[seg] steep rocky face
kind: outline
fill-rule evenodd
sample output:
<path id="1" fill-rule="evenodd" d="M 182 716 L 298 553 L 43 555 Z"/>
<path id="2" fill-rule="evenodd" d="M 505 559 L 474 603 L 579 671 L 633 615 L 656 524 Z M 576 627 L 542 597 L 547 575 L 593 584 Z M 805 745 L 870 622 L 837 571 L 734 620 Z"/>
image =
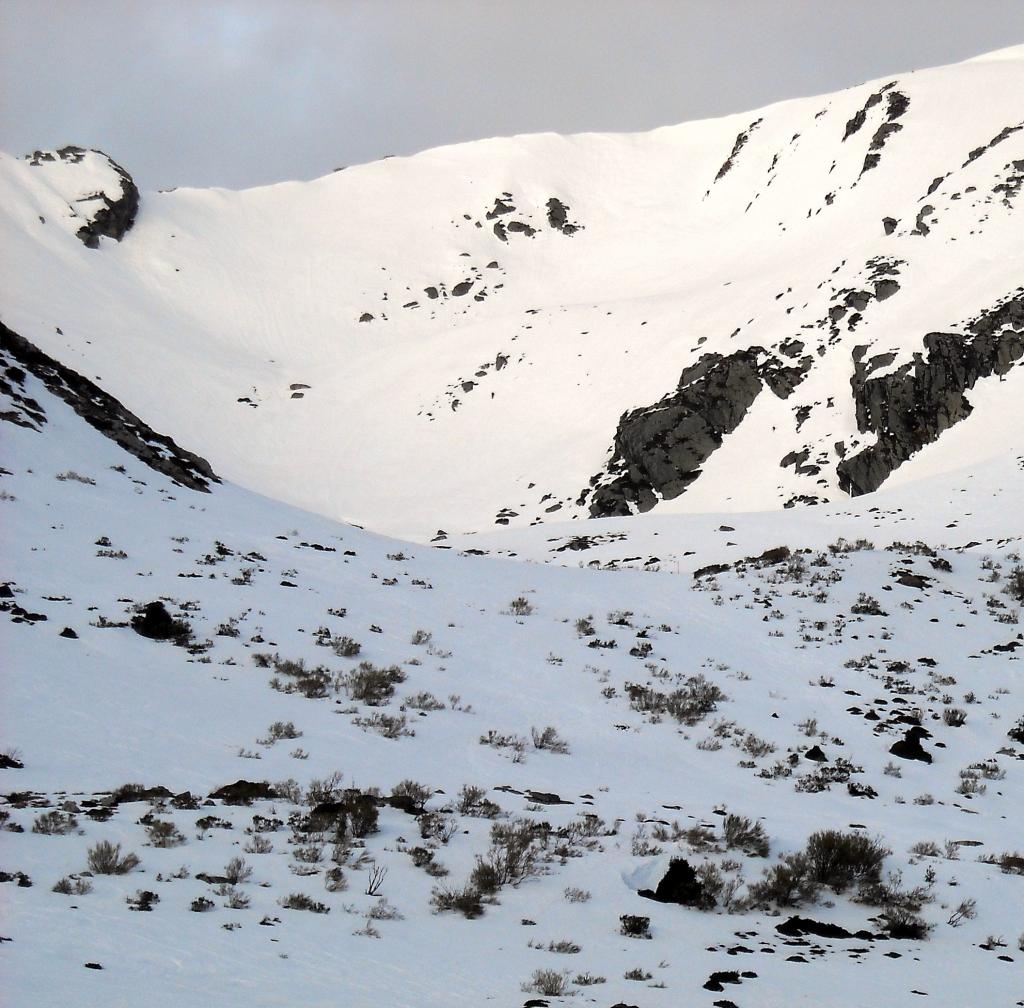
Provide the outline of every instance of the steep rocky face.
<path id="1" fill-rule="evenodd" d="M 659 500 L 677 497 L 698 477 L 701 465 L 721 446 L 724 435 L 734 431 L 766 384 L 779 398 L 786 398 L 801 381 L 810 364 L 809 358 L 799 364 L 784 364 L 757 346 L 728 355 L 706 354 L 696 364 L 683 371 L 676 390 L 654 405 L 627 412 L 620 419 L 615 436 L 613 456 L 607 471 L 610 481 L 602 483 L 601 473 L 590 481 L 595 488 L 588 508 L 592 518 L 649 511 Z M 579 503 L 584 503 L 588 492 L 584 491 Z"/>
<path id="2" fill-rule="evenodd" d="M 946 429 L 969 416 L 973 409 L 965 394 L 980 378 L 1005 374 L 1024 354 L 1024 295 L 1017 293 L 967 324 L 967 335 L 933 332 L 924 337 L 924 352 L 890 373 L 871 377 L 872 372 L 892 362 L 888 354 L 864 360 L 864 346 L 854 350 L 854 373 L 851 379 L 859 431 L 878 434 L 876 443 L 841 461 L 837 467 L 840 488 L 854 496 L 876 490 L 894 470 L 925 445 L 935 441 Z"/>
<path id="3" fill-rule="evenodd" d="M 30 342 L 0 323 L 0 395 L 5 400 L 0 407 L 0 419 L 22 426 L 40 429 L 47 421 L 45 412 L 38 402 L 26 393 L 25 382 L 28 372 L 33 375 L 88 423 L 152 469 L 193 490 L 209 492 L 211 483 L 221 482 L 204 459 L 180 447 L 170 438 L 155 431 L 92 382 L 43 353 Z"/>
<path id="4" fill-rule="evenodd" d="M 139 191 L 130 175 L 110 157 L 101 151 L 73 146 L 67 146 L 56 151 L 35 151 L 26 158 L 35 167 L 57 162 L 80 164 L 88 159 L 99 162 L 95 167 L 102 172 L 102 183 L 86 193 L 73 198 L 72 208 L 77 216 L 86 220 L 77 231 L 77 237 L 89 248 L 98 248 L 101 235 L 120 241 L 133 225 L 139 208 Z"/>

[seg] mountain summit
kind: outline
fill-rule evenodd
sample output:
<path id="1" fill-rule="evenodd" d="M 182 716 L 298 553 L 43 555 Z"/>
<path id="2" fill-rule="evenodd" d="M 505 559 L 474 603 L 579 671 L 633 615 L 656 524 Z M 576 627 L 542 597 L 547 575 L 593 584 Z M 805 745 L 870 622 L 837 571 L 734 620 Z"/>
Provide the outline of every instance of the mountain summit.
<path id="1" fill-rule="evenodd" d="M 816 503 L 955 468 L 1008 447 L 1022 429 L 1022 292 L 1021 189 L 1024 179 L 1024 46 L 964 63 L 875 81 L 839 93 L 634 135 L 534 135 L 469 143 L 335 171 L 322 179 L 242 191 L 190 190 L 137 194 L 126 171 L 102 154 L 75 148 L 0 161 L 5 284 L 0 309 L 6 325 L 64 363 L 103 378 L 107 390 L 206 456 L 229 479 L 319 512 L 421 539 L 441 527 L 460 531 L 644 511 L 753 510 Z"/>

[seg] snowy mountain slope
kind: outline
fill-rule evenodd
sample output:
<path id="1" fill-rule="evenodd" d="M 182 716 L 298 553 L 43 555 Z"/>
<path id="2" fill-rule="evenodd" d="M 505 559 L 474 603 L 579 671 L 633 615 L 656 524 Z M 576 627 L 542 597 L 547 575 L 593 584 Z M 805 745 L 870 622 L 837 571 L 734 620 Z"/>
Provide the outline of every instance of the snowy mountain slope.
<path id="1" fill-rule="evenodd" d="M 832 95 L 786 102 L 755 112 L 632 135 L 529 136 L 481 141 L 346 169 L 321 179 L 240 192 L 184 190 L 143 194 L 132 228 L 90 250 L 80 240 L 84 197 L 102 188 L 114 204 L 126 196 L 123 178 L 92 155 L 81 161 L 2 158 L 0 318 L 44 351 L 102 382 L 122 403 L 201 453 L 226 479 L 311 510 L 414 538 L 633 511 L 747 511 L 844 498 L 896 478 L 906 483 L 1014 450 L 1023 427 L 1020 358 L 1024 352 L 1019 209 L 1024 147 L 1024 48 L 872 83 Z"/>
<path id="2" fill-rule="evenodd" d="M 698 579 L 665 572 L 563 569 L 399 543 L 209 479 L 193 490 L 173 480 L 175 464 L 199 464 L 134 418 L 134 443 L 87 420 L 102 391 L 38 358 L 8 336 L 3 359 L 0 645 L 5 656 L 2 864 L 4 978 L 10 1003 L 289 1005 L 536 1005 L 538 996 L 546 1004 L 873 1006 L 927 996 L 937 1005 L 1020 1005 L 1022 762 L 1020 516 L 989 498 L 1019 494 L 1020 456 L 929 483 L 929 499 L 881 490 L 861 518 L 821 509 L 742 517 L 742 556 L 790 548 L 740 565 L 729 534 L 709 535 L 705 516 L 646 516 L 635 526 L 697 544 L 685 562 L 726 565 Z M 778 900 L 757 881 L 825 827 L 885 844 L 884 888 L 856 885 Z M 675 856 L 698 870 L 703 908 L 651 900 Z M 123 875 L 85 871 L 104 840 L 141 859 Z M 727 812 L 759 822 L 770 847 L 726 838 Z M 903 911 L 933 927 L 929 936 L 905 936 Z M 945 502 L 958 502 L 961 525 L 937 527 Z M 180 625 L 160 634 L 157 600 Z M 620 529 L 618 520 L 585 525 L 584 531 Z M 444 910 L 447 892 L 469 911 Z M 975 518 L 977 545 L 963 541 Z M 923 746 L 904 743 L 923 727 Z"/>

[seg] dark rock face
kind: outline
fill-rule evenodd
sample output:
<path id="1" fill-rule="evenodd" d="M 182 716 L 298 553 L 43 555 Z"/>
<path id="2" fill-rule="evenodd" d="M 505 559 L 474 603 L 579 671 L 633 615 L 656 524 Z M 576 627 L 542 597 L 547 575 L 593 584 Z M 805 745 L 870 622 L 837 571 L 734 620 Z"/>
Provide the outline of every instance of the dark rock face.
<path id="1" fill-rule="evenodd" d="M 808 935 L 813 935 L 818 937 L 839 939 L 848 938 L 856 938 L 862 940 L 873 940 L 877 937 L 869 931 L 863 930 L 852 932 L 836 924 L 817 921 L 813 919 L 799 916 L 792 916 L 785 921 L 777 925 L 775 929 L 779 934 L 789 937 L 802 937 Z"/>
<path id="2" fill-rule="evenodd" d="M 172 797 L 172 792 L 165 787 L 160 785 L 152 787 L 134 787 L 114 794 L 109 801 L 109 805 L 118 805 L 125 803 L 160 800 Z"/>
<path id="3" fill-rule="evenodd" d="M 714 181 L 717 182 L 723 178 L 733 167 L 737 156 L 748 141 L 751 133 L 759 126 L 763 119 L 759 118 L 751 123 L 746 130 L 740 132 L 737 136 L 732 149 L 729 155 L 718 171 Z"/>
<path id="4" fill-rule="evenodd" d="M 861 174 L 866 172 L 877 166 L 880 161 L 882 150 L 891 136 L 903 129 L 902 125 L 896 121 L 903 116 L 909 107 L 909 100 L 906 95 L 898 91 L 890 90 L 886 96 L 887 104 L 885 119 L 872 136 L 864 162 Z"/>
<path id="5" fill-rule="evenodd" d="M 898 741 L 891 746 L 889 752 L 900 758 L 919 761 L 931 764 L 933 758 L 931 754 L 924 749 L 921 743 L 921 739 L 931 737 L 927 730 L 919 726 L 914 726 L 906 731 L 903 739 Z"/>
<path id="6" fill-rule="evenodd" d="M 179 644 L 187 643 L 191 635 L 191 630 L 187 623 L 172 618 L 161 601 L 154 601 L 147 604 L 142 611 L 134 616 L 131 621 L 132 629 L 141 636 L 160 641 L 169 640 Z"/>
<path id="7" fill-rule="evenodd" d="M 570 207 L 555 197 L 550 197 L 546 205 L 548 223 L 551 228 L 558 231 L 567 236 L 572 236 L 582 229 L 582 225 L 570 221 L 568 217 Z"/>
<path id="8" fill-rule="evenodd" d="M 755 356 L 747 350 L 724 357 L 717 354 L 706 355 L 700 362 L 683 372 L 677 390 L 654 405 L 629 412 L 621 416 L 616 433 L 611 471 L 620 473 L 611 483 L 596 489 L 589 509 L 592 517 L 629 514 L 631 505 L 642 512 L 650 510 L 657 502 L 656 492 L 667 498 L 677 497 L 699 474 L 699 466 L 721 445 L 723 436 L 736 428 L 763 387 Z"/>
<path id="9" fill-rule="evenodd" d="M 683 371 L 676 390 L 654 405 L 624 413 L 619 422 L 608 472 L 612 480 L 599 486 L 600 474 L 590 481 L 596 487 L 589 509 L 591 517 L 627 515 L 634 509 L 644 512 L 654 507 L 659 497 L 669 499 L 679 496 L 699 475 L 701 464 L 721 446 L 724 435 L 734 431 L 766 384 L 778 398 L 786 398 L 803 379 L 811 365 L 811 357 L 802 358 L 798 364 L 783 363 L 758 346 L 728 355 L 708 354 Z"/>
<path id="10" fill-rule="evenodd" d="M 1024 130 L 1024 122 L 1012 126 L 1006 127 L 1002 130 L 986 144 L 971 151 L 962 166 L 964 168 L 991 149 L 1004 141 L 1014 133 Z"/>
<path id="11" fill-rule="evenodd" d="M 715 971 L 710 975 L 708 979 L 703 985 L 703 989 L 715 992 L 720 992 L 724 990 L 723 984 L 732 984 L 739 985 L 741 982 L 739 971 Z"/>
<path id="12" fill-rule="evenodd" d="M 700 904 L 704 898 L 704 887 L 697 878 L 694 870 L 684 858 L 673 858 L 666 873 L 655 890 L 640 890 L 637 895 L 660 902 L 692 906 Z"/>
<path id="13" fill-rule="evenodd" d="M 24 394 L 26 372 L 33 374 L 53 394 L 68 404 L 82 419 L 152 469 L 193 490 L 209 492 L 211 483 L 221 482 L 204 459 L 179 447 L 172 439 L 155 431 L 92 382 L 46 355 L 32 344 L 0 323 L 0 390 L 12 395 L 19 414 L 0 413 L 0 419 L 39 430 L 46 419 L 42 406 Z"/>
<path id="14" fill-rule="evenodd" d="M 92 150 L 91 152 L 103 157 L 109 164 L 119 181 L 119 191 L 100 191 L 82 202 L 98 202 L 100 206 L 77 232 L 78 238 L 89 248 L 95 249 L 99 247 L 99 239 L 103 236 L 120 241 L 133 225 L 139 208 L 139 191 L 130 175 L 118 164 L 102 151 Z M 68 146 L 53 152 L 36 151 L 28 157 L 30 165 L 38 165 L 47 161 L 59 160 L 71 163 L 81 162 L 87 152 L 83 147 Z"/>
<path id="15" fill-rule="evenodd" d="M 893 471 L 926 444 L 934 442 L 945 430 L 971 414 L 972 408 L 964 393 L 982 378 L 1005 374 L 1024 354 L 1024 294 L 1017 293 L 968 324 L 967 335 L 930 333 L 924 337 L 924 354 L 890 374 L 873 378 L 869 374 L 880 364 L 863 361 L 864 347 L 855 348 L 852 384 L 859 431 L 877 433 L 876 443 L 841 461 L 837 467 L 840 488 L 854 496 L 876 490 Z"/>
<path id="16" fill-rule="evenodd" d="M 229 805 L 245 805 L 254 800 L 272 799 L 278 796 L 272 785 L 267 782 L 254 782 L 243 780 L 239 780 L 233 783 L 223 786 L 210 794 L 211 798 L 220 800 Z"/>
<path id="17" fill-rule="evenodd" d="M 868 111 L 873 107 L 881 102 L 885 91 L 893 87 L 896 82 L 891 82 L 878 92 L 870 94 L 861 109 L 856 112 L 846 124 L 844 135 L 842 139 L 844 142 L 859 131 L 865 123 Z"/>

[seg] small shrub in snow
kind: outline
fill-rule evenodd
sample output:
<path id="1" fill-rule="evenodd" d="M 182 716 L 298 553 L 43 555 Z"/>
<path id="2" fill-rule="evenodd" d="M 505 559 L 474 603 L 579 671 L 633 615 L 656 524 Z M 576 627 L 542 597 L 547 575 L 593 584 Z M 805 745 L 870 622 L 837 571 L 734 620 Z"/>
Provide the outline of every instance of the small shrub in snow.
<path id="1" fill-rule="evenodd" d="M 645 916 L 631 915 L 620 915 L 620 934 L 627 937 L 645 939 L 651 939 L 650 926 L 650 918 Z"/>
<path id="2" fill-rule="evenodd" d="M 539 874 L 541 854 L 546 843 L 545 828 L 527 819 L 518 819 L 506 823 L 494 822 L 491 828 L 491 847 L 485 855 L 477 857 L 477 863 L 471 875 L 472 884 L 484 895 L 492 894 L 499 888 L 506 885 L 516 886 L 529 877 Z"/>
<path id="3" fill-rule="evenodd" d="M 883 616 L 887 615 L 880 605 L 877 599 L 865 593 L 860 593 L 857 600 L 851 607 L 851 612 L 855 614 L 862 615 Z"/>
<path id="4" fill-rule="evenodd" d="M 431 895 L 431 905 L 436 913 L 449 912 L 456 912 L 461 913 L 468 919 L 474 919 L 484 914 L 480 891 L 469 882 L 461 888 L 435 888 Z"/>
<path id="5" fill-rule="evenodd" d="M 361 645 L 350 637 L 346 636 L 341 636 L 330 639 L 330 644 L 337 656 L 348 658 L 353 658 L 359 655 L 361 651 Z"/>
<path id="6" fill-rule="evenodd" d="M 265 836 L 261 835 L 254 835 L 244 848 L 246 853 L 255 854 L 260 854 L 271 853 L 273 850 L 273 844 L 271 840 Z"/>
<path id="7" fill-rule="evenodd" d="M 769 841 L 764 831 L 762 824 L 745 817 L 729 813 L 723 821 L 723 831 L 726 849 L 739 849 L 752 856 L 765 857 L 769 854 Z"/>
<path id="8" fill-rule="evenodd" d="M 55 810 L 41 814 L 35 820 L 32 827 L 32 833 L 48 835 L 64 835 L 77 829 L 77 821 L 73 815 L 59 810 Z"/>
<path id="9" fill-rule="evenodd" d="M 293 804 L 299 804 L 302 800 L 302 791 L 300 786 L 297 781 L 291 778 L 273 783 L 273 788 L 275 793 L 280 800 Z"/>
<path id="10" fill-rule="evenodd" d="M 118 875 L 127 874 L 140 864 L 138 857 L 133 853 L 121 854 L 121 845 L 112 843 L 104 840 L 89 848 L 87 855 L 88 867 L 94 874 L 109 875 Z"/>
<path id="11" fill-rule="evenodd" d="M 560 954 L 578 954 L 581 950 L 581 946 L 572 941 L 563 939 L 561 940 L 548 942 L 547 951 Z"/>
<path id="12" fill-rule="evenodd" d="M 1007 733 L 1011 739 L 1019 743 L 1024 744 L 1024 715 L 1022 715 L 1013 727 L 1011 727 Z"/>
<path id="13" fill-rule="evenodd" d="M 433 711 L 445 709 L 445 704 L 437 699 L 433 694 L 428 691 L 423 691 L 404 697 L 403 705 L 408 708 L 415 710 Z"/>
<path id="14" fill-rule="evenodd" d="M 748 731 L 743 734 L 742 740 L 739 744 L 739 748 L 753 759 L 757 759 L 776 751 L 776 746 L 769 742 L 760 738 L 750 731 Z"/>
<path id="15" fill-rule="evenodd" d="M 956 789 L 956 793 L 967 797 L 980 796 L 985 794 L 987 790 L 987 786 L 981 782 L 979 774 L 971 769 L 960 770 L 960 782 Z"/>
<path id="16" fill-rule="evenodd" d="M 302 737 L 303 733 L 296 728 L 293 722 L 289 721 L 286 722 L 278 721 L 273 723 L 268 727 L 267 734 L 267 739 L 271 742 L 281 740 L 293 740 Z"/>
<path id="17" fill-rule="evenodd" d="M 748 888 L 751 903 L 755 905 L 775 904 L 782 907 L 792 906 L 815 899 L 820 887 L 813 877 L 809 860 L 804 853 L 787 854 L 777 863 L 765 869 L 761 880 L 750 884 Z"/>
<path id="18" fill-rule="evenodd" d="M 414 736 L 415 732 L 408 725 L 408 721 L 404 715 L 389 715 L 377 711 L 369 717 L 354 717 L 352 723 L 358 727 L 375 731 L 383 737 L 389 739 L 396 739 L 403 736 Z"/>
<path id="19" fill-rule="evenodd" d="M 818 883 L 840 893 L 854 883 L 877 882 L 886 856 L 890 853 L 880 842 L 857 832 L 844 832 L 836 830 L 823 830 L 810 835 L 806 845 L 806 855 L 811 876 Z"/>
<path id="20" fill-rule="evenodd" d="M 336 770 L 324 778 L 312 778 L 307 786 L 304 802 L 311 807 L 326 802 L 336 800 L 341 792 L 341 784 L 343 780 L 343 774 Z"/>
<path id="21" fill-rule="evenodd" d="M 625 979 L 635 981 L 646 981 L 652 979 L 652 974 L 649 972 L 639 967 L 637 967 L 626 971 L 623 975 Z"/>
<path id="22" fill-rule="evenodd" d="M 218 895 L 225 898 L 224 906 L 229 909 L 247 909 L 250 904 L 250 900 L 249 896 L 231 884 L 222 884 L 217 887 L 216 891 Z"/>
<path id="23" fill-rule="evenodd" d="M 366 895 L 376 896 L 386 878 L 388 871 L 387 867 L 371 863 L 368 869 L 368 877 L 366 887 L 364 891 Z"/>
<path id="24" fill-rule="evenodd" d="M 567 887 L 564 891 L 564 895 L 567 901 L 573 903 L 579 903 L 588 902 L 591 898 L 591 894 L 589 891 L 575 887 Z"/>
<path id="25" fill-rule="evenodd" d="M 511 749 L 513 762 L 519 763 L 524 761 L 527 743 L 524 738 L 511 734 L 500 733 L 492 729 L 485 734 L 480 736 L 479 740 L 480 744 L 488 745 L 498 749 Z"/>
<path id="26" fill-rule="evenodd" d="M 722 689 L 699 674 L 687 679 L 683 686 L 667 694 L 656 691 L 650 687 L 627 683 L 626 690 L 632 707 L 638 711 L 659 714 L 669 714 L 681 723 L 692 726 L 714 711 L 719 703 L 727 699 Z"/>
<path id="27" fill-rule="evenodd" d="M 552 726 L 548 726 L 541 730 L 531 727 L 531 732 L 534 748 L 560 754 L 569 754 L 569 744 L 560 737 L 556 728 Z"/>
<path id="28" fill-rule="evenodd" d="M 923 940 L 927 938 L 934 926 L 926 921 L 914 912 L 903 908 L 892 908 L 884 911 L 880 915 L 884 931 L 893 939 L 914 940 Z"/>
<path id="29" fill-rule="evenodd" d="M 214 909 L 216 903 L 205 897 L 201 896 L 192 901 L 189 909 L 193 912 L 206 912 Z"/>
<path id="30" fill-rule="evenodd" d="M 256 654 L 253 661 L 260 667 L 272 666 L 276 674 L 270 681 L 271 688 L 287 694 L 298 692 L 310 699 L 325 699 L 334 686 L 334 677 L 326 667 L 307 668 L 303 660 L 294 661 L 281 658 L 277 655 Z"/>
<path id="31" fill-rule="evenodd" d="M 387 703 L 394 694 L 396 685 L 405 681 L 406 675 L 396 666 L 385 668 L 378 668 L 369 662 L 362 662 L 347 678 L 346 684 L 349 694 L 353 699 L 371 706 L 379 706 Z"/>
<path id="32" fill-rule="evenodd" d="M 532 604 L 525 598 L 521 596 L 511 600 L 508 609 L 509 613 L 515 616 L 531 616 L 534 610 Z"/>
<path id="33" fill-rule="evenodd" d="M 959 727 L 965 724 L 967 719 L 967 713 L 962 708 L 951 707 L 943 710 L 942 715 L 943 721 L 947 726 L 954 727 Z"/>
<path id="34" fill-rule="evenodd" d="M 422 811 L 426 803 L 433 796 L 433 788 L 410 779 L 406 779 L 399 782 L 392 790 L 391 797 L 406 800 L 418 811 Z"/>
<path id="35" fill-rule="evenodd" d="M 550 969 L 536 969 L 532 975 L 530 980 L 522 985 L 523 992 L 536 993 L 545 997 L 559 997 L 570 993 L 568 986 L 568 977 L 566 973 L 561 972 Z"/>
<path id="36" fill-rule="evenodd" d="M 953 927 L 957 927 L 965 920 L 975 919 L 976 915 L 976 900 L 969 898 L 962 901 L 950 915 L 946 923 Z"/>
<path id="37" fill-rule="evenodd" d="M 126 902 L 132 911 L 148 912 L 152 911 L 154 905 L 160 901 L 159 895 L 154 892 L 146 890 L 138 890 L 133 896 L 126 896 Z"/>
<path id="38" fill-rule="evenodd" d="M 868 540 L 862 538 L 851 542 L 840 536 L 836 541 L 828 546 L 829 551 L 834 555 L 843 555 L 857 551 L 874 549 L 874 544 Z"/>
<path id="39" fill-rule="evenodd" d="M 1024 566 L 1016 565 L 1009 573 L 1006 577 L 1004 588 L 1004 592 L 1017 602 L 1024 602 Z"/>
<path id="40" fill-rule="evenodd" d="M 310 911 L 314 913 L 323 914 L 329 913 L 330 909 L 327 905 L 314 900 L 310 897 L 301 893 L 293 893 L 279 899 L 279 905 L 286 909 Z"/>
<path id="41" fill-rule="evenodd" d="M 173 821 L 155 819 L 147 827 L 147 832 L 151 845 L 160 848 L 171 848 L 185 844 L 185 838 Z"/>
<path id="42" fill-rule="evenodd" d="M 386 898 L 380 897 L 376 901 L 366 912 L 367 919 L 376 920 L 402 920 L 405 918 L 394 905 L 390 904 Z"/>
<path id="43" fill-rule="evenodd" d="M 65 876 L 59 880 L 52 888 L 53 892 L 65 895 L 87 895 L 93 891 L 93 885 L 86 879 L 76 878 Z"/>
<path id="44" fill-rule="evenodd" d="M 227 879 L 230 884 L 235 885 L 241 884 L 250 881 L 252 874 L 252 869 L 243 858 L 236 856 L 229 861 L 223 872 L 223 876 Z"/>
<path id="45" fill-rule="evenodd" d="M 486 794 L 486 789 L 475 785 L 465 784 L 459 791 L 456 802 L 456 810 L 460 813 L 466 815 L 474 815 L 476 810 L 484 799 Z"/>
<path id="46" fill-rule="evenodd" d="M 1024 854 L 1014 851 L 1014 853 L 1004 852 L 998 855 L 992 854 L 980 856 L 978 860 L 984 863 L 998 866 L 1004 874 L 1024 875 Z"/>
<path id="47" fill-rule="evenodd" d="M 325 887 L 328 892 L 339 892 L 344 891 L 348 888 L 348 883 L 341 866 L 336 866 L 327 870 L 325 874 Z"/>
<path id="48" fill-rule="evenodd" d="M 447 843 L 456 832 L 457 826 L 455 819 L 444 815 L 439 812 L 428 812 L 419 817 L 418 822 L 421 838 L 425 840 L 435 839 L 442 843 Z"/>

